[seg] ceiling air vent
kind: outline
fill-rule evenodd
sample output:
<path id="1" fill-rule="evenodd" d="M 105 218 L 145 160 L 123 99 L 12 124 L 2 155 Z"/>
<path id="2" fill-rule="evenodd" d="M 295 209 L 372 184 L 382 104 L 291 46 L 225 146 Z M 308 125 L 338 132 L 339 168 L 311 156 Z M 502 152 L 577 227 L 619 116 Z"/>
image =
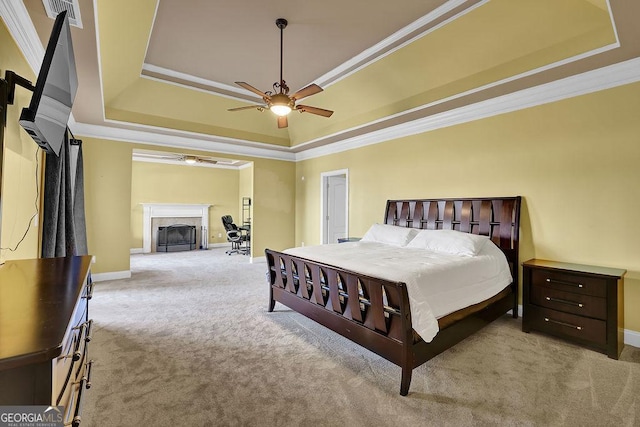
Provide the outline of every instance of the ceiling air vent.
<path id="1" fill-rule="evenodd" d="M 82 24 L 78 0 L 42 0 L 44 6 L 48 17 L 55 19 L 58 14 L 64 10 L 68 11 L 69 21 L 71 25 L 82 28 Z"/>

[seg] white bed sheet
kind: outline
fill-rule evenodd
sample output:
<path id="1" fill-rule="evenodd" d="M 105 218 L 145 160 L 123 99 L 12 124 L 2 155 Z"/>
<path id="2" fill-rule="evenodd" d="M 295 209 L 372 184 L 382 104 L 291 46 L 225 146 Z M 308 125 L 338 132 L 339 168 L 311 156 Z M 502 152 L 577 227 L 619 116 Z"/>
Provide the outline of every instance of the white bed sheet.
<path id="1" fill-rule="evenodd" d="M 509 267 L 504 253 L 492 242 L 487 242 L 477 256 L 469 257 L 432 252 L 427 250 L 394 246 L 376 242 L 360 241 L 291 248 L 284 251 L 286 253 L 391 281 L 400 281 L 406 283 L 410 305 L 413 329 L 427 342 L 431 341 L 439 331 L 437 319 L 455 311 L 486 300 L 502 291 L 512 280 Z"/>

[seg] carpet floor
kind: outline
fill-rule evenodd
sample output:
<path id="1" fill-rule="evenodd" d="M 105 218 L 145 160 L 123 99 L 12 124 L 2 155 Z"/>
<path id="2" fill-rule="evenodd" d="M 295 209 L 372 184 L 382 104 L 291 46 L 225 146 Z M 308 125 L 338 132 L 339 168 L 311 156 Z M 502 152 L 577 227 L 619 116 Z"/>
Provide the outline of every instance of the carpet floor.
<path id="1" fill-rule="evenodd" d="M 478 426 L 629 426 L 640 425 L 640 349 L 626 346 L 619 360 L 536 333 L 522 333 L 521 322 L 506 315 L 466 340 L 414 370 L 410 393 L 405 397 L 399 396 L 400 368 L 279 304 L 273 313 L 267 313 L 268 293 L 265 263 L 250 264 L 246 255 L 225 256 L 223 248 L 209 250 L 131 256 L 131 279 L 97 283 L 88 313 L 95 320 L 90 355 L 93 360 L 92 386 L 85 395 L 82 425 L 91 426 Z"/>

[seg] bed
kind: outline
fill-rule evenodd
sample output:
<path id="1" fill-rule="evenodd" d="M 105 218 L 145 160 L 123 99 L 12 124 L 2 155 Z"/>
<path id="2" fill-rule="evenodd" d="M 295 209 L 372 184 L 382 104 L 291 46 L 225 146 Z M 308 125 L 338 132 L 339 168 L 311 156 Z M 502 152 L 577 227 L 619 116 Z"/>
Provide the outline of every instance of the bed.
<path id="1" fill-rule="evenodd" d="M 414 328 L 410 306 L 409 288 L 405 281 L 392 279 L 401 276 L 384 274 L 375 275 L 333 264 L 290 253 L 265 249 L 268 266 L 269 298 L 268 309 L 271 313 L 278 302 L 338 333 L 401 367 L 400 395 L 408 395 L 413 370 L 511 310 L 513 318 L 517 318 L 518 294 L 518 258 L 520 197 L 499 197 L 492 198 L 387 200 L 383 224 L 412 229 L 439 230 L 452 230 L 473 235 L 486 236 L 504 253 L 510 276 L 510 283 L 490 297 L 437 318 L 437 333 L 424 339 Z M 348 243 L 340 243 L 340 248 L 346 251 Z"/>

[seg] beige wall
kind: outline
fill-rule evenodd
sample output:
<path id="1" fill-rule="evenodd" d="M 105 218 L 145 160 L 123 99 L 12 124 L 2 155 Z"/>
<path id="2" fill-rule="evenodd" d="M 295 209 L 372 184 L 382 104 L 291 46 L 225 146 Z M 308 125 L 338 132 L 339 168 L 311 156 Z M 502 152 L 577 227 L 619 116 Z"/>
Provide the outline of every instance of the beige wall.
<path id="1" fill-rule="evenodd" d="M 2 170 L 3 177 L 0 192 L 0 262 L 12 259 L 38 258 L 39 252 L 39 238 L 38 217 L 32 218 L 40 208 L 38 193 L 44 159 L 36 144 L 21 127 L 18 122 L 22 109 L 28 106 L 33 92 L 17 85 L 14 103 L 7 108 L 7 122 L 4 131 L 4 160 Z M 10 70 L 34 82 L 35 76 L 14 42 L 3 22 L 0 20 L 0 77 L 4 79 L 6 70 Z"/>
<path id="2" fill-rule="evenodd" d="M 238 198 L 239 184 L 239 173 L 237 169 L 228 169 L 181 165 L 142 162 L 134 161 L 132 167 L 131 214 L 131 248 L 143 248 L 143 242 L 143 210 L 142 203 L 210 204 L 208 225 L 210 244 L 226 242 L 226 235 L 221 222 L 221 216 L 229 214 L 235 218 L 239 218 Z"/>
<path id="3" fill-rule="evenodd" d="M 351 236 L 361 236 L 372 223 L 382 221 L 385 201 L 390 198 L 424 198 L 437 197 L 521 195 L 524 199 L 521 221 L 521 261 L 534 257 L 563 261 L 623 268 L 628 270 L 625 282 L 625 328 L 640 332 L 640 223 L 637 219 L 640 205 L 640 83 L 613 89 L 507 114 L 298 163 L 296 170 L 296 243 L 316 244 L 320 242 L 319 228 L 320 204 L 320 172 L 349 168 L 350 219 L 349 228 Z"/>

